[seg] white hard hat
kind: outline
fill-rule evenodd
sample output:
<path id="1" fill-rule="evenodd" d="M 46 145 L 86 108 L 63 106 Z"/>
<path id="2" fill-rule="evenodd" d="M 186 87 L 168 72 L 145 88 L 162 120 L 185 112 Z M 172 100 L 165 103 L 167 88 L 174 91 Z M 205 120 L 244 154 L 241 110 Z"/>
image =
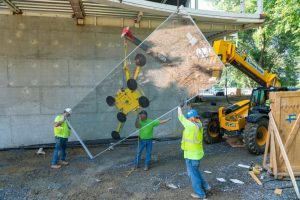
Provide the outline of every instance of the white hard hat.
<path id="1" fill-rule="evenodd" d="M 72 110 L 71 108 L 66 108 L 64 111 L 70 114 L 71 114 Z"/>

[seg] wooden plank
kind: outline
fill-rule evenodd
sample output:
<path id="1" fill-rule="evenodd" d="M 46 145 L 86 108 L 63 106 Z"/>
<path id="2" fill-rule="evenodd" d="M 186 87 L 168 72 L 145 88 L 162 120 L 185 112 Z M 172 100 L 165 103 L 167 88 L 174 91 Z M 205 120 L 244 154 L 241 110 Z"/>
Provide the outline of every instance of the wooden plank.
<path id="1" fill-rule="evenodd" d="M 274 195 L 275 194 L 280 196 L 282 193 L 282 189 L 278 188 L 277 187 L 274 191 Z"/>
<path id="2" fill-rule="evenodd" d="M 271 137 L 271 152 L 272 152 L 270 156 L 270 157 L 272 160 L 272 169 L 274 177 L 277 179 L 277 171 L 278 173 L 277 167 L 277 163 L 276 158 L 277 160 L 276 153 L 275 142 L 274 135 L 274 131 L 272 126 L 270 131 Z"/>
<path id="3" fill-rule="evenodd" d="M 265 168 L 266 170 L 267 164 L 267 159 L 270 147 L 269 148 L 270 144 L 270 133 L 268 132 L 266 144 L 265 149 L 263 163 L 263 168 Z"/>
<path id="4" fill-rule="evenodd" d="M 261 181 L 260 181 L 254 173 L 253 171 L 249 171 L 249 175 L 253 178 L 258 185 L 262 185 Z"/>
<path id="5" fill-rule="evenodd" d="M 269 114 L 269 123 L 272 123 L 273 128 L 273 132 L 278 143 L 282 154 L 289 174 L 296 193 L 298 199 L 300 199 L 300 195 L 298 186 L 291 166 L 287 155 L 285 151 L 284 146 L 280 137 L 280 135 L 273 117 L 271 111 Z"/>
<path id="6" fill-rule="evenodd" d="M 236 148 L 244 148 L 245 146 L 245 145 L 241 140 L 240 138 L 227 138 L 226 141 L 231 147 Z"/>

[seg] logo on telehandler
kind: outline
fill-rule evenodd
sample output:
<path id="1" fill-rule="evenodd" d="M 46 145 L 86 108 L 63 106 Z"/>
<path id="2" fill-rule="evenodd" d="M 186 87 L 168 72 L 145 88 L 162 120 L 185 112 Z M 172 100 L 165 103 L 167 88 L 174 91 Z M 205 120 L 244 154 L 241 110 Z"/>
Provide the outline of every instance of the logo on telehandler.
<path id="1" fill-rule="evenodd" d="M 231 127 L 236 127 L 236 124 L 232 123 L 226 122 L 226 126 Z"/>

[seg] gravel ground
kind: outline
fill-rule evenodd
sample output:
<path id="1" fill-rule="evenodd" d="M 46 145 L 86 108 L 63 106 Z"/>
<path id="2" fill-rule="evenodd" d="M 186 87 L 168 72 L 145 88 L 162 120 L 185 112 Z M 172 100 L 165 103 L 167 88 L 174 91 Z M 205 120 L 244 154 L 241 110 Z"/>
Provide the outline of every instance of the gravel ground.
<path id="1" fill-rule="evenodd" d="M 68 148 L 68 158 L 71 164 L 58 170 L 49 169 L 52 149 L 46 149 L 46 155 L 35 156 L 36 150 L 13 150 L 0 152 L 0 199 L 109 199 L 190 199 L 191 187 L 186 171 L 183 158 L 179 146 L 180 140 L 172 140 L 174 141 L 155 142 L 153 152 L 152 165 L 149 171 L 143 171 L 141 167 L 136 171 L 130 172 L 132 167 L 132 163 L 136 150 L 136 142 L 132 142 L 126 145 L 119 146 L 94 160 L 89 160 L 82 148 Z M 256 156 L 249 154 L 245 148 L 232 148 L 225 142 L 217 144 L 204 146 L 206 154 L 201 164 L 201 170 L 208 170 L 212 172 L 211 174 L 203 173 L 208 182 L 210 183 L 213 189 L 213 195 L 208 199 L 247 199 L 251 200 L 262 199 L 296 199 L 296 196 L 292 188 L 284 189 L 282 196 L 276 196 L 273 192 L 275 187 L 282 187 L 291 186 L 290 181 L 274 181 L 272 177 L 264 173 L 263 186 L 259 186 L 249 177 L 247 169 L 241 168 L 236 165 L 241 164 L 262 163 L 263 156 Z M 238 179 L 244 182 L 244 185 L 234 184 L 228 180 L 232 178 Z M 222 183 L 217 181 L 216 178 L 224 178 L 228 182 Z M 167 184 L 174 184 L 178 189 L 170 189 Z M 100 148 L 106 148 L 106 145 Z"/>
<path id="2" fill-rule="evenodd" d="M 37 199 L 45 200 L 60 199 L 88 200 L 93 199 L 179 199 L 190 199 L 191 185 L 187 175 L 179 140 L 155 142 L 153 149 L 152 164 L 150 170 L 146 172 L 141 167 L 136 171 L 131 171 L 137 146 L 137 141 L 131 141 L 118 146 L 93 160 L 89 159 L 81 147 L 67 148 L 69 165 L 57 170 L 50 169 L 50 162 L 53 149 L 45 149 L 46 155 L 35 155 L 36 150 L 26 150 L 22 149 L 5 151 L 0 151 L 0 200 Z M 212 145 L 205 145 L 205 156 L 201 163 L 201 171 L 207 170 L 213 172 L 210 174 L 202 173 L 213 188 L 213 195 L 208 198 L 212 200 L 243 199 L 255 200 L 260 199 L 297 199 L 290 181 L 281 181 L 273 180 L 273 177 L 264 172 L 263 186 L 258 186 L 248 174 L 248 170 L 237 166 L 239 164 L 262 163 L 263 156 L 256 156 L 249 154 L 245 148 L 232 148 L 225 142 Z M 204 110 L 216 111 L 219 105 L 227 105 L 223 97 L 206 97 L 202 103 L 194 105 L 200 112 Z M 276 196 L 273 191 L 277 187 L 289 187 L 283 190 L 282 196 Z M 245 183 L 241 185 L 232 183 L 229 179 L 239 179 Z M 97 146 L 97 152 L 106 149 L 108 145 Z M 234 102 L 248 97 L 230 98 Z M 216 178 L 224 178 L 227 182 L 223 183 L 216 180 Z M 168 188 L 168 184 L 173 184 L 177 189 Z M 210 106 L 211 101 L 216 102 L 217 106 Z"/>

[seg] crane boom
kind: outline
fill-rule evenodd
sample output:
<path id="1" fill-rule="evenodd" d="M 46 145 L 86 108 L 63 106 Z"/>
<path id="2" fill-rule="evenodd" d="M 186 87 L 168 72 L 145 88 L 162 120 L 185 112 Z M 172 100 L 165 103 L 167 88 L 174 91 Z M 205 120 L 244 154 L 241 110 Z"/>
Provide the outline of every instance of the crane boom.
<path id="1" fill-rule="evenodd" d="M 238 69 L 250 78 L 262 86 L 266 87 L 277 86 L 275 87 L 280 87 L 281 85 L 276 74 L 271 73 L 263 69 L 251 60 L 246 54 L 242 55 L 241 55 L 237 52 L 236 45 L 235 45 L 228 41 L 222 40 L 216 40 L 218 41 L 214 41 L 213 47 L 218 56 L 220 56 L 223 63 L 225 64 L 229 63 Z"/>

